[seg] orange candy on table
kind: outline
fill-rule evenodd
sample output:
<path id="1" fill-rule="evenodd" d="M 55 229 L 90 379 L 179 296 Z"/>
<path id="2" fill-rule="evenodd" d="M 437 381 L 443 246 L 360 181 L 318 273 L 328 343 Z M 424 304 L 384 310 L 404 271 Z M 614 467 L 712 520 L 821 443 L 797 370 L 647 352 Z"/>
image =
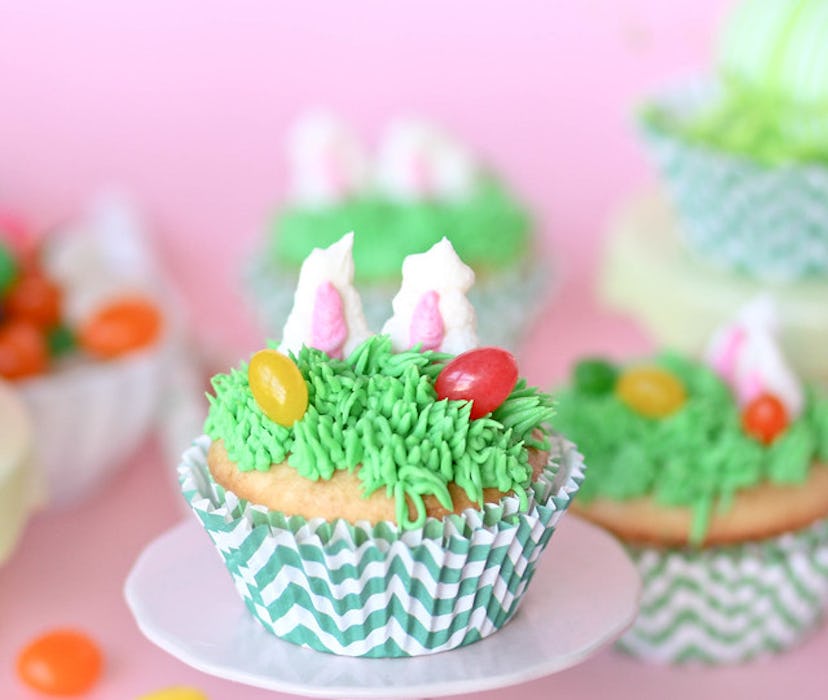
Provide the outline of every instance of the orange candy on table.
<path id="1" fill-rule="evenodd" d="M 785 407 L 777 397 L 766 393 L 758 396 L 747 404 L 742 414 L 742 424 L 744 431 L 764 445 L 769 445 L 788 427 L 789 421 Z"/>
<path id="2" fill-rule="evenodd" d="M 94 686 L 101 676 L 103 663 L 102 654 L 95 642 L 83 633 L 68 629 L 59 629 L 47 633 L 29 643 L 20 653 L 17 660 L 17 672 L 21 680 L 30 687 L 41 692 L 56 695 L 75 695 L 86 692 Z"/>
<path id="3" fill-rule="evenodd" d="M 277 423 L 286 427 L 290 427 L 305 414 L 308 404 L 308 389 L 304 378 L 296 365 L 289 357 L 271 349 L 265 349 L 255 353 L 251 359 L 248 368 L 248 379 L 251 392 L 257 403 L 268 418 Z"/>
<path id="4" fill-rule="evenodd" d="M 638 414 L 650 418 L 662 418 L 673 414 L 683 406 L 686 400 L 686 392 L 682 383 L 672 374 L 666 370 L 655 366 L 641 366 L 627 369 L 620 374 L 615 390 L 617 397 Z"/>
<path id="5" fill-rule="evenodd" d="M 40 272 L 30 272 L 26 273 L 14 284 L 4 302 L 5 311 L 11 318 L 24 320 L 43 328 L 49 328 L 58 324 L 61 317 L 61 290 L 57 285 Z"/>
<path id="6" fill-rule="evenodd" d="M 78 341 L 80 346 L 91 355 L 103 359 L 115 358 L 132 351 L 146 347 L 155 342 L 160 334 L 162 323 L 161 313 L 155 304 L 143 298 L 135 297 L 117 299 L 101 308 L 78 329 Z"/>
<path id="7" fill-rule="evenodd" d="M 26 321 L 16 320 L 11 320 L 0 326 L 0 376 L 9 379 L 19 379 L 43 373 L 47 367 L 49 358 L 47 341 L 42 329 Z"/>

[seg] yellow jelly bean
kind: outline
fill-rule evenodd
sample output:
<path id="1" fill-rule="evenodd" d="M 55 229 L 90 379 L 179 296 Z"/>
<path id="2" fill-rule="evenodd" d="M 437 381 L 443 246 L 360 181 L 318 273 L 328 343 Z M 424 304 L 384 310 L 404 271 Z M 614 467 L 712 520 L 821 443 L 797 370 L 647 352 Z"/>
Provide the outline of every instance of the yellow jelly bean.
<path id="1" fill-rule="evenodd" d="M 180 686 L 176 686 L 154 692 L 142 696 L 137 700 L 208 700 L 207 696 L 203 693 L 191 687 Z"/>
<path id="2" fill-rule="evenodd" d="M 675 376 L 666 370 L 653 366 L 644 366 L 627 369 L 622 373 L 616 386 L 616 395 L 635 412 L 650 418 L 663 418 L 675 412 L 686 402 L 686 394 L 684 386 Z"/>
<path id="3" fill-rule="evenodd" d="M 306 383 L 297 366 L 289 357 L 271 349 L 265 349 L 254 354 L 249 363 L 248 372 L 249 385 L 254 398 L 266 416 L 275 422 L 286 427 L 290 427 L 305 414 L 308 404 L 308 392 Z"/>

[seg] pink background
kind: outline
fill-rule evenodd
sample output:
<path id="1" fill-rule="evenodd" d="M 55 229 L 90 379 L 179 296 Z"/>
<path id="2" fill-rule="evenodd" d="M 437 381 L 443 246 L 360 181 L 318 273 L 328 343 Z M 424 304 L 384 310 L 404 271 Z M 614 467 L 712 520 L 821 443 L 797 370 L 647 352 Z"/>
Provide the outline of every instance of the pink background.
<path id="1" fill-rule="evenodd" d="M 188 305 L 204 350 L 234 354 L 262 343 L 238 296 L 239 268 L 268 212 L 279 199 L 286 177 L 281 145 L 285 127 L 302 108 L 315 103 L 337 109 L 369 139 L 399 111 L 418 111 L 443 123 L 481 150 L 534 206 L 565 281 L 522 352 L 523 368 L 533 381 L 547 384 L 560 377 L 575 354 L 596 349 L 621 354 L 647 344 L 631 324 L 592 307 L 589 283 L 605 222 L 622 197 L 653 177 L 631 127 L 631 109 L 651 89 L 708 64 L 715 22 L 727 0 L 601 0 L 501 2 L 300 2 L 192 0 L 78 3 L 0 0 L 0 205 L 15 206 L 45 226 L 72 214 L 101 184 L 127 187 L 152 220 L 164 261 Z M 125 700 L 169 684 L 190 683 L 209 692 L 211 699 L 276 697 L 206 677 L 186 667 L 143 640 L 126 611 L 119 588 L 141 546 L 173 524 L 180 514 L 179 498 L 157 486 L 170 480 L 158 446 L 152 442 L 131 460 L 124 476 L 80 510 L 37 516 L 14 557 L 0 572 L 0 697 L 31 698 L 14 680 L 9 661 L 23 642 L 45 627 L 80 623 L 100 639 L 111 660 L 106 680 L 91 697 Z M 814 697 L 827 680 L 819 662 L 828 652 L 826 631 L 795 652 L 757 667 L 700 674 L 647 668 L 607 652 L 580 668 L 520 688 L 521 697 L 542 699 L 554 692 L 571 697 L 697 698 L 750 692 L 752 697 Z M 515 697 L 515 690 L 481 694 L 487 699 Z"/>

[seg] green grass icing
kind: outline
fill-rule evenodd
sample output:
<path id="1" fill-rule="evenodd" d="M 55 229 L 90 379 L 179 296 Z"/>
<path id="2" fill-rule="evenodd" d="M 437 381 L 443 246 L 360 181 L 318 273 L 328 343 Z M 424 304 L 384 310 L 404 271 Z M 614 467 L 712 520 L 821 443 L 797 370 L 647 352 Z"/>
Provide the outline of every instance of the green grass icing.
<path id="1" fill-rule="evenodd" d="M 248 384 L 247 363 L 213 378 L 214 396 L 209 396 L 210 408 L 204 431 L 213 439 L 222 439 L 230 458 L 244 471 L 255 469 L 265 471 L 286 459 L 302 476 L 311 480 L 330 479 L 337 469 L 353 470 L 357 465 L 365 497 L 380 488 L 395 499 L 397 522 L 404 528 L 420 527 L 425 520 L 424 495 L 433 494 L 445 508 L 453 508 L 447 485 L 452 481 L 465 490 L 471 500 L 482 505 L 483 489 L 493 487 L 503 492 L 515 491 L 524 504 L 532 473 L 526 447 L 546 448 L 547 424 L 553 415 L 552 398 L 520 380 L 505 402 L 492 413 L 477 420 L 470 420 L 470 402 L 437 399 L 433 383 L 450 355 L 413 350 L 393 354 L 388 336 L 374 336 L 358 346 L 346 360 L 336 360 L 317 350 L 304 347 L 294 359 L 308 386 L 309 404 L 306 414 L 289 429 L 268 420 L 253 398 Z M 407 497 L 415 505 L 410 513 Z M 532 434 L 538 428 L 543 437 Z"/>
<path id="2" fill-rule="evenodd" d="M 809 391 L 804 413 L 768 447 L 759 444 L 742 430 L 740 411 L 729 388 L 707 366 L 669 353 L 654 358 L 653 363 L 670 371 L 684 383 L 688 399 L 681 409 L 666 418 L 650 419 L 635 413 L 610 392 L 602 395 L 589 395 L 567 388 L 557 394 L 556 428 L 577 444 L 589 466 L 589 472 L 578 497 L 586 503 L 600 496 L 619 501 L 648 495 L 665 506 L 691 507 L 694 517 L 691 539 L 696 543 L 703 539 L 713 512 L 727 510 L 734 494 L 767 480 L 776 483 L 803 483 L 814 460 L 828 461 L 828 399 Z"/>
<path id="3" fill-rule="evenodd" d="M 406 255 L 426 251 L 444 236 L 448 237 L 460 257 L 476 269 L 503 270 L 521 261 L 529 250 L 531 242 L 531 221 L 525 209 L 494 179 L 484 181 L 470 198 L 461 202 L 427 201 L 402 203 L 375 196 L 365 196 L 322 208 L 288 207 L 281 210 L 273 220 L 268 241 L 268 253 L 277 263 L 297 269 L 314 248 L 324 248 L 334 243 L 347 231 L 356 231 L 353 253 L 357 279 L 361 281 L 386 281 L 397 276 Z"/>

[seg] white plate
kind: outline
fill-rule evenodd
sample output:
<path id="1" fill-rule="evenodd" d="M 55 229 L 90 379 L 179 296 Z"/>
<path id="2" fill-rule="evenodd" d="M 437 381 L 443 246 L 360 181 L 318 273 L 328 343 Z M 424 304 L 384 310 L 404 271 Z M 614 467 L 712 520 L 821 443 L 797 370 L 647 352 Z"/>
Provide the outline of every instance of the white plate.
<path id="1" fill-rule="evenodd" d="M 209 674 L 256 687 L 311 697 L 392 698 L 435 697 L 474 692 L 517 684 L 560 671 L 578 663 L 620 636 L 636 615 L 640 586 L 639 576 L 620 545 L 607 533 L 570 515 L 552 538 L 520 609 L 511 622 L 491 637 L 461 648 L 429 656 L 401 659 L 363 659 L 333 656 L 293 645 L 268 634 L 246 610 L 208 537 L 196 521 L 184 522 L 152 542 L 137 560 L 126 582 L 124 595 L 141 631 L 155 644 L 187 664 Z"/>

